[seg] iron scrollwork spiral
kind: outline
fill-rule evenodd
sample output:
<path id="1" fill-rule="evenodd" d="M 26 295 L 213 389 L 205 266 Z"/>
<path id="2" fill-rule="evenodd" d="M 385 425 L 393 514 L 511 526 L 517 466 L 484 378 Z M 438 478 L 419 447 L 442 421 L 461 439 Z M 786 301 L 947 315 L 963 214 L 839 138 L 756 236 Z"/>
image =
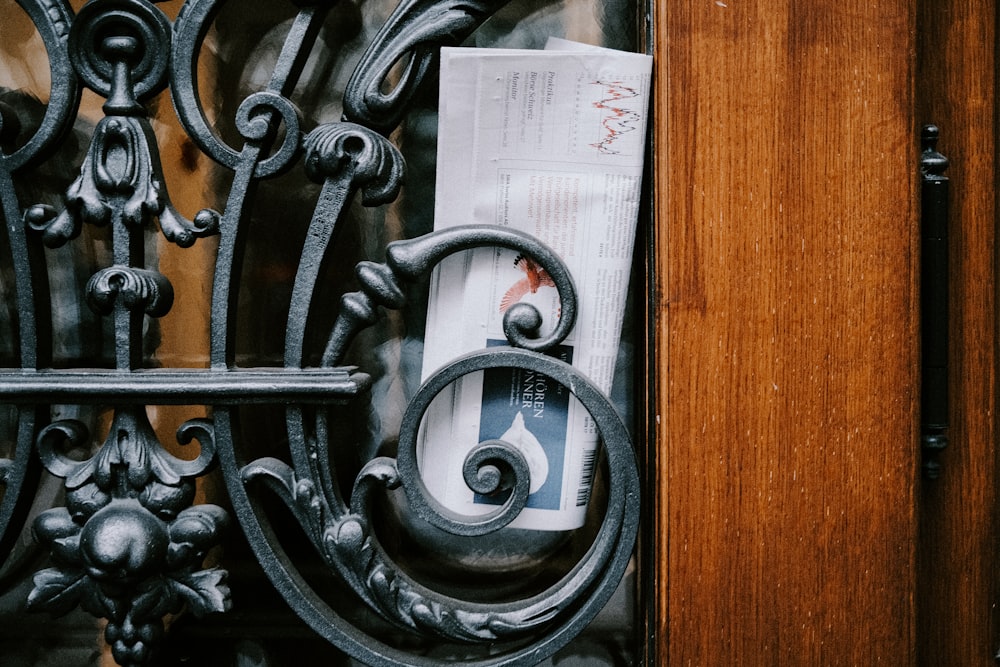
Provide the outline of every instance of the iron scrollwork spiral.
<path id="1" fill-rule="evenodd" d="M 402 0 L 361 58 L 343 96 L 344 119 L 308 131 L 292 97 L 331 5 L 327 0 L 301 0 L 266 88 L 247 95 L 232 120 L 244 146 L 229 147 L 212 128 L 199 96 L 197 73 L 204 42 L 223 0 L 187 0 L 173 23 L 149 0 L 89 0 L 75 17 L 62 0 L 18 0 L 46 43 L 53 76 L 49 107 L 36 135 L 10 154 L 0 154 L 0 190 L 14 267 L 21 369 L 0 373 L 0 400 L 19 406 L 15 458 L 0 461 L 0 562 L 23 519 L 35 467 L 65 480 L 66 506 L 50 509 L 34 522 L 34 533 L 51 554 L 51 566 L 37 572 L 28 605 L 58 614 L 76 606 L 108 621 L 105 634 L 119 665 L 148 665 L 163 634 L 163 616 L 186 608 L 197 614 L 226 611 L 230 605 L 226 572 L 205 562 L 231 518 L 215 504 L 194 504 L 195 480 L 219 463 L 236 520 L 278 592 L 309 626 L 340 649 L 371 665 L 433 665 L 441 661 L 411 653 L 377 626 L 360 623 L 322 595 L 288 552 L 271 517 L 275 497 L 296 522 L 328 573 L 393 631 L 483 648 L 467 664 L 520 665 L 538 663 L 564 646 L 586 626 L 614 592 L 631 556 L 638 524 L 639 479 L 628 431 L 607 397 L 574 367 L 544 354 L 565 339 L 575 325 L 577 306 L 573 278 L 558 256 L 531 236 L 501 227 L 468 224 L 389 244 L 384 263 L 361 261 L 355 270 L 359 289 L 342 295 L 335 322 L 310 316 L 335 304 L 318 285 L 356 198 L 367 208 L 392 203 L 400 193 L 406 173 L 404 157 L 389 138 L 419 90 L 428 88 L 438 48 L 460 43 L 505 1 Z M 471 373 L 497 368 L 521 369 L 544 375 L 567 389 L 589 411 L 603 442 L 606 495 L 590 545 L 552 582 L 524 596 L 493 600 L 438 590 L 411 573 L 381 538 L 386 502 L 400 502 L 413 520 L 465 539 L 502 534 L 526 505 L 531 469 L 518 447 L 500 438 L 479 443 L 465 459 L 463 480 L 477 493 L 503 495 L 496 509 L 480 517 L 463 516 L 443 507 L 424 486 L 418 461 L 418 434 L 431 402 L 446 386 Z M 377 322 L 383 309 L 405 309 L 409 285 L 423 280 L 446 256 L 483 246 L 507 247 L 532 258 L 552 278 L 560 297 L 559 315 L 542 336 L 542 316 L 532 305 L 518 304 L 507 311 L 503 325 L 509 346 L 470 353 L 437 370 L 417 391 L 404 412 L 396 451 L 364 460 L 346 492 L 339 482 L 336 451 L 353 445 L 337 432 L 335 406 L 349 404 L 368 386 L 369 376 L 343 365 L 358 333 Z M 281 368 L 240 368 L 236 363 L 240 278 L 258 183 L 297 168 L 321 186 L 300 250 L 288 310 Z M 142 235 L 155 222 L 166 239 L 184 249 L 206 236 L 219 236 L 212 291 L 210 367 L 174 373 L 143 367 L 144 318 L 165 316 L 173 304 L 175 288 L 147 257 Z M 87 224 L 110 229 L 112 263 L 94 272 L 81 292 L 96 312 L 113 320 L 115 370 L 50 369 L 45 286 L 42 246 L 59 247 L 76 239 Z M 168 87 L 181 124 L 195 144 L 233 177 L 223 209 L 204 208 L 189 220 L 173 208 L 147 109 L 152 98 Z M 63 207 L 19 202 L 13 179 L 44 157 L 75 116 L 82 86 L 106 100 L 78 176 L 65 192 Z M 177 459 L 161 446 L 145 406 L 187 401 L 209 407 L 212 418 L 188 421 L 177 434 L 182 444 L 197 438 L 201 452 L 192 460 Z M 109 405 L 113 417 L 96 453 L 76 461 L 62 450 L 101 442 L 76 420 L 49 421 L 49 404 L 75 394 L 79 403 Z M 241 424 L 245 403 L 279 406 L 288 457 L 255 455 Z M 310 358 L 306 342 L 317 327 L 326 349 Z M 390 84 L 390 72 L 403 61 L 402 74 Z M 177 388 L 190 379 L 188 398 Z M 99 386 L 118 377 L 118 388 Z"/>
<path id="2" fill-rule="evenodd" d="M 523 637 L 544 628 L 542 639 L 484 664 L 519 664 L 540 660 L 560 648 L 590 621 L 612 594 L 626 567 L 635 537 L 636 522 L 627 519 L 638 515 L 638 475 L 626 428 L 603 394 L 580 374 L 562 361 L 517 348 L 477 352 L 455 361 L 426 382 L 407 410 L 397 459 L 377 458 L 366 464 L 356 479 L 349 505 L 337 507 L 330 490 L 317 483 L 318 474 L 294 469 L 280 460 L 258 460 L 241 469 L 246 481 L 259 479 L 283 498 L 324 558 L 364 601 L 390 621 L 407 628 L 451 640 L 488 642 Z M 606 443 L 611 492 L 602 526 L 585 557 L 548 590 L 520 601 L 486 605 L 435 593 L 418 584 L 388 557 L 376 538 L 373 494 L 401 487 L 420 518 L 453 533 L 479 536 L 498 530 L 511 521 L 523 507 L 527 495 L 528 467 L 515 446 L 495 440 L 470 455 L 468 468 L 480 481 L 498 467 L 514 474 L 508 484 L 521 489 L 493 514 L 483 517 L 457 517 L 443 510 L 422 484 L 416 456 L 417 433 L 421 417 L 435 395 L 450 382 L 468 373 L 495 367 L 527 369 L 543 373 L 570 388 L 594 417 Z M 369 639 L 349 652 L 373 663 L 410 664 L 396 656 L 390 647 L 381 646 Z M 318 604 L 300 590 L 297 608 L 316 623 L 334 617 L 330 609 L 316 616 Z M 300 584 L 291 570 L 279 574 L 291 591 Z M 338 640 L 350 646 L 351 638 L 346 631 Z"/>

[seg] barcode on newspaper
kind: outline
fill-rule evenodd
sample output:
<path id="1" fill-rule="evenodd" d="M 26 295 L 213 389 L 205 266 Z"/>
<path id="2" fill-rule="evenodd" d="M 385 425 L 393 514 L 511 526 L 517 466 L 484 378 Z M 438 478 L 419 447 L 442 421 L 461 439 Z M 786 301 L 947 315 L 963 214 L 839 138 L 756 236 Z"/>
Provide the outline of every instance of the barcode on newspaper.
<path id="1" fill-rule="evenodd" d="M 597 453 L 597 448 L 583 452 L 583 464 L 581 480 L 581 485 L 578 491 L 576 506 L 578 507 L 585 506 L 588 502 L 596 465 Z"/>

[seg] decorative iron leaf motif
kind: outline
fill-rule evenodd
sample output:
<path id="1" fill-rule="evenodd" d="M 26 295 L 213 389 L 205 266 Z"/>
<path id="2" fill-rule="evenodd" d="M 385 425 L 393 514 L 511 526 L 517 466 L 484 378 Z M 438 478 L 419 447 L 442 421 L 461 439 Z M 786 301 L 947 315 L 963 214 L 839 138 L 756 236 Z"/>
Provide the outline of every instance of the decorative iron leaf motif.
<path id="1" fill-rule="evenodd" d="M 107 115 L 98 122 L 79 176 L 66 192 L 65 208 L 61 213 L 46 204 L 29 207 L 24 216 L 27 225 L 40 233 L 47 246 L 58 247 L 80 234 L 82 222 L 97 225 L 122 224 L 128 227 L 143 227 L 158 217 L 161 231 L 168 240 L 182 247 L 189 247 L 199 237 L 215 234 L 218 230 L 218 217 L 204 212 L 190 222 L 177 212 L 168 196 L 155 137 L 140 100 L 148 98 L 166 85 L 166 61 L 161 55 L 169 50 L 171 27 L 163 13 L 152 4 L 141 0 L 105 0 L 86 5 L 71 25 L 68 44 L 71 61 L 79 77 L 89 87 L 107 98 L 103 108 Z"/>
<path id="2" fill-rule="evenodd" d="M 38 572 L 34 577 L 34 587 L 27 600 L 27 606 L 29 610 L 44 609 L 59 615 L 67 613 L 79 604 L 83 594 L 82 589 L 85 584 L 85 576 L 81 569 L 67 572 L 53 567 Z"/>
<path id="3" fill-rule="evenodd" d="M 335 517 L 323 512 L 302 512 L 303 506 L 317 506 L 311 483 L 297 479 L 291 469 L 278 461 L 258 462 L 244 469 L 244 478 L 249 481 L 259 477 L 268 477 L 269 485 L 285 499 L 309 534 L 314 536 L 314 543 L 327 561 L 367 604 L 387 619 L 412 630 L 452 640 L 469 641 L 493 641 L 522 636 L 551 622 L 565 604 L 565 596 L 557 595 L 526 604 L 495 608 L 432 594 L 405 576 L 396 565 L 385 559 L 384 553 L 377 545 L 369 523 L 371 493 L 379 489 L 394 489 L 402 483 L 393 459 L 377 458 L 368 463 L 359 475 L 354 488 L 350 511 Z M 308 494 L 297 493 L 296 489 L 310 489 Z"/>
<path id="4" fill-rule="evenodd" d="M 224 570 L 215 568 L 208 570 L 192 572 L 185 574 L 179 574 L 170 579 L 171 586 L 175 594 L 186 602 L 189 608 L 198 616 L 213 612 L 224 612 L 230 608 L 230 593 L 229 588 L 226 584 L 226 574 Z"/>
<path id="5" fill-rule="evenodd" d="M 350 123 L 334 123 L 320 126 L 308 134 L 304 142 L 305 152 L 304 168 L 310 178 L 320 183 L 326 180 L 337 181 L 361 190 L 363 205 L 374 206 L 393 201 L 400 191 L 405 170 L 405 163 L 397 148 L 382 136 L 363 126 Z"/>
<path id="6" fill-rule="evenodd" d="M 77 445 L 87 441 L 87 430 L 78 422 L 57 422 L 42 430 L 38 440 L 39 453 L 50 472 L 66 479 L 66 506 L 43 512 L 34 523 L 35 538 L 49 547 L 55 567 L 37 572 L 27 608 L 61 614 L 79 605 L 92 614 L 109 619 L 105 635 L 117 661 L 123 665 L 143 665 L 163 630 L 162 617 L 187 607 L 197 615 L 229 609 L 229 593 L 224 569 L 200 570 L 209 549 L 216 545 L 229 519 L 224 509 L 213 505 L 190 506 L 194 493 L 194 477 L 203 473 L 212 460 L 214 448 L 210 425 L 203 420 L 185 427 L 185 432 L 198 431 L 203 451 L 195 461 L 178 460 L 160 447 L 142 408 L 122 408 L 116 413 L 108 438 L 94 456 L 84 461 L 74 461 L 56 451 L 63 440 Z"/>
<path id="7" fill-rule="evenodd" d="M 116 302 L 120 299 L 125 308 L 131 311 L 144 312 L 155 317 L 165 315 L 172 306 L 174 294 L 171 284 L 162 274 L 152 271 L 119 266 L 113 266 L 98 271 L 89 281 L 87 287 L 87 301 L 97 313 L 105 315 L 112 313 Z"/>
<path id="8" fill-rule="evenodd" d="M 29 227 L 40 233 L 47 246 L 57 247 L 79 235 L 83 223 L 101 226 L 116 222 L 132 227 L 143 227 L 157 217 L 164 237 L 182 247 L 190 247 L 197 238 L 217 233 L 218 220 L 210 215 L 198 215 L 193 222 L 187 220 L 175 210 L 168 196 L 154 137 L 148 121 L 144 117 L 108 116 L 99 121 L 79 176 L 66 192 L 66 206 L 62 213 L 47 205 L 36 205 L 26 211 L 25 220 Z"/>

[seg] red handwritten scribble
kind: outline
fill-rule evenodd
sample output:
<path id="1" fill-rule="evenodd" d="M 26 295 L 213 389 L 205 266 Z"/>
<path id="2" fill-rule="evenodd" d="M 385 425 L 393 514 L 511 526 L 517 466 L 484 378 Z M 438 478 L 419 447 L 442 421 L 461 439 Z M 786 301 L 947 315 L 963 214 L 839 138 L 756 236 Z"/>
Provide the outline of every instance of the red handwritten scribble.
<path id="1" fill-rule="evenodd" d="M 591 83 L 602 87 L 604 91 L 601 99 L 593 103 L 594 107 L 604 112 L 601 122 L 602 132 L 602 140 L 589 145 L 604 154 L 618 155 L 622 152 L 616 149 L 615 144 L 621 140 L 624 135 L 639 129 L 642 118 L 639 112 L 622 104 L 626 100 L 639 97 L 640 92 L 620 81 L 602 81 L 598 80 Z"/>

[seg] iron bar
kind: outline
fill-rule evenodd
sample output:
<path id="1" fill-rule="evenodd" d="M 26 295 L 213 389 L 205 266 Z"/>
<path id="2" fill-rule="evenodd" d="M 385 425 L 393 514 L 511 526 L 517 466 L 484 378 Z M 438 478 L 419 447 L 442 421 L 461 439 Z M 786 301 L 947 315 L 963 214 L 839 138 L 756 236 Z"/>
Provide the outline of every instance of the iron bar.
<path id="1" fill-rule="evenodd" d="M 126 372 L 115 370 L 56 370 L 0 373 L 0 403 L 27 404 L 55 403 L 86 404 L 219 405 L 303 403 L 308 404 L 326 404 L 346 401 L 363 391 L 368 385 L 368 376 L 344 368 L 322 369 L 246 369 L 234 368 L 223 370 L 155 369 Z"/>

